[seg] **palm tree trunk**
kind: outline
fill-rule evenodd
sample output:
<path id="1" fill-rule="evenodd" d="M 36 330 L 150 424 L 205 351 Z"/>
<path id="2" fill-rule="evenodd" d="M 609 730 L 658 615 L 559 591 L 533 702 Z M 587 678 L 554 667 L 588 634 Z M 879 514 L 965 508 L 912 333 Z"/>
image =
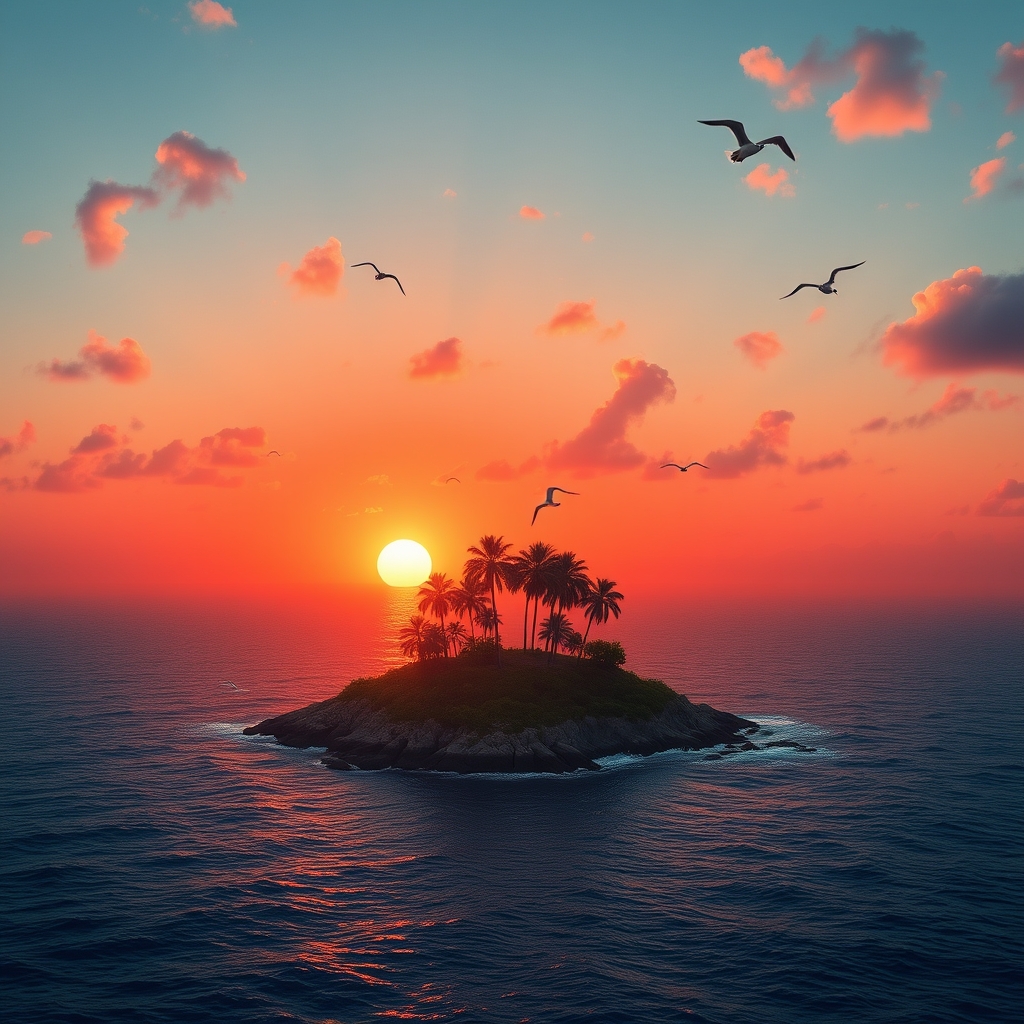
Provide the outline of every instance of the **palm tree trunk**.
<path id="1" fill-rule="evenodd" d="M 588 635 L 594 619 L 592 615 L 588 617 L 588 624 L 584 635 L 583 642 L 580 649 L 579 658 L 582 659 Z"/>
<path id="2" fill-rule="evenodd" d="M 526 595 L 524 615 L 524 639 L 523 650 L 527 650 L 527 624 L 529 611 L 530 597 L 529 591 L 526 589 Z"/>
<path id="3" fill-rule="evenodd" d="M 445 629 L 444 615 L 442 611 L 440 616 L 444 648 L 444 655 L 447 659 L 449 655 L 448 646 L 448 638 Z"/>
<path id="4" fill-rule="evenodd" d="M 498 624 L 498 615 L 496 605 L 496 599 L 495 580 L 493 574 L 491 580 L 492 608 L 494 615 L 494 626 L 496 657 L 496 664 L 499 669 L 501 667 L 500 654 L 500 638 Z"/>
<path id="5" fill-rule="evenodd" d="M 539 604 L 540 602 L 540 594 L 534 596 L 534 609 L 531 632 L 531 649 L 536 649 L 536 628 Z"/>

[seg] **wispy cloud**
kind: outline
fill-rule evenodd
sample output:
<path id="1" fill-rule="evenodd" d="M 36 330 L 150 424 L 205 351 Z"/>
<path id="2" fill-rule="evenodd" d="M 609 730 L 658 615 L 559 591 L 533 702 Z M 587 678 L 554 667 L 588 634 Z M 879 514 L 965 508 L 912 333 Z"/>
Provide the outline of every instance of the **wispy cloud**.
<path id="1" fill-rule="evenodd" d="M 541 461 L 537 456 L 532 456 L 521 463 L 518 467 L 514 467 L 506 460 L 495 460 L 478 469 L 475 474 L 478 479 L 499 482 L 515 480 L 531 473 L 541 466 Z"/>
<path id="2" fill-rule="evenodd" d="M 1008 41 L 998 48 L 999 69 L 994 78 L 995 83 L 1006 88 L 1008 95 L 1007 113 L 1013 113 L 1024 107 L 1024 41 L 1016 47 Z"/>
<path id="3" fill-rule="evenodd" d="M 97 332 L 89 330 L 87 343 L 80 349 L 78 360 L 62 361 L 56 358 L 39 366 L 38 371 L 53 381 L 64 382 L 85 380 L 97 373 L 119 383 L 134 383 L 148 377 L 151 372 L 151 363 L 138 342 L 129 337 L 122 338 L 117 346 L 111 345 Z"/>
<path id="4" fill-rule="evenodd" d="M 971 170 L 969 178 L 972 193 L 962 201 L 966 203 L 979 199 L 993 191 L 1006 167 L 1007 161 L 1003 156 L 985 162 Z"/>
<path id="5" fill-rule="evenodd" d="M 37 245 L 52 238 L 52 233 L 44 230 L 28 230 L 22 237 L 22 244 L 29 245 Z"/>
<path id="6" fill-rule="evenodd" d="M 621 319 L 610 325 L 601 324 L 595 313 L 596 300 L 588 301 L 568 301 L 561 303 L 552 316 L 547 322 L 536 329 L 538 334 L 553 336 L 593 332 L 602 340 L 613 340 L 625 333 L 626 325 Z"/>
<path id="7" fill-rule="evenodd" d="M 754 331 L 735 339 L 734 344 L 737 348 L 753 365 L 762 370 L 766 368 L 768 363 L 783 353 L 784 349 L 775 332 L 758 332 Z"/>
<path id="8" fill-rule="evenodd" d="M 541 220 L 545 219 L 545 214 L 537 208 L 532 206 L 524 205 L 519 209 L 519 218 L 529 220 Z"/>
<path id="9" fill-rule="evenodd" d="M 23 451 L 36 440 L 36 431 L 31 421 L 25 420 L 19 432 L 12 437 L 0 437 L 0 459 Z"/>
<path id="10" fill-rule="evenodd" d="M 764 466 L 776 466 L 785 464 L 788 460 L 782 450 L 788 446 L 790 425 L 795 419 L 794 413 L 784 410 L 769 410 L 761 414 L 746 437 L 738 444 L 708 452 L 701 461 L 708 466 L 708 476 L 721 479 L 732 479 L 748 474 Z"/>
<path id="11" fill-rule="evenodd" d="M 1021 402 L 1020 396 L 1011 394 L 1000 396 L 994 388 L 980 392 L 975 387 L 962 387 L 954 382 L 947 385 L 942 395 L 925 411 L 895 421 L 883 416 L 871 419 L 857 430 L 866 433 L 885 431 L 892 433 L 907 429 L 926 429 L 951 416 L 970 411 L 983 411 L 996 412 L 1019 406 Z"/>
<path id="12" fill-rule="evenodd" d="M 993 489 L 979 505 L 977 512 L 978 516 L 1003 517 L 1024 517 L 1024 481 L 1018 481 L 1012 478 L 1006 478 L 997 488 Z"/>
<path id="13" fill-rule="evenodd" d="M 851 464 L 852 458 L 848 451 L 841 449 L 823 455 L 813 460 L 805 460 L 801 458 L 798 462 L 796 468 L 797 473 L 804 475 L 836 469 L 843 469 Z"/>
<path id="14" fill-rule="evenodd" d="M 1011 131 L 1005 131 L 999 138 L 996 143 L 996 149 L 1001 150 L 1012 144 L 1016 139 L 1016 135 Z"/>

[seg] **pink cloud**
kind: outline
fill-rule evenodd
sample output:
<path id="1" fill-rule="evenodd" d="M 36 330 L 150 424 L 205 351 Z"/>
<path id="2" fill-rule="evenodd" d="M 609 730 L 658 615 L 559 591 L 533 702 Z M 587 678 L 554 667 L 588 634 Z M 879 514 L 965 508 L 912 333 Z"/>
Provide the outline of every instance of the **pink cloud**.
<path id="1" fill-rule="evenodd" d="M 981 198 L 993 191 L 1001 174 L 1005 169 L 1007 163 L 1006 158 L 994 158 L 972 169 L 970 173 L 970 186 L 972 190 L 972 194 L 964 199 L 965 203 Z"/>
<path id="2" fill-rule="evenodd" d="M 344 270 L 341 242 L 331 235 L 323 246 L 315 246 L 304 255 L 298 267 L 292 273 L 288 264 L 283 264 L 282 268 L 288 275 L 288 283 L 295 288 L 295 296 L 318 296 L 329 297 L 335 295 Z"/>
<path id="3" fill-rule="evenodd" d="M 237 27 L 237 23 L 234 18 L 232 8 L 226 7 L 214 0 L 190 0 L 188 5 L 191 16 L 194 22 L 206 28 L 215 29 L 226 27 Z"/>
<path id="4" fill-rule="evenodd" d="M 22 237 L 22 244 L 29 245 L 37 245 L 52 238 L 52 232 L 41 230 L 28 230 Z"/>
<path id="5" fill-rule="evenodd" d="M 451 337 L 411 357 L 409 375 L 413 379 L 457 376 L 462 370 L 464 362 L 460 338 Z"/>
<path id="6" fill-rule="evenodd" d="M 808 324 L 817 322 L 824 318 L 827 312 L 827 308 L 824 306 L 819 306 L 814 308 L 808 316 L 806 321 Z"/>
<path id="7" fill-rule="evenodd" d="M 457 198 L 457 192 L 450 188 L 446 188 L 442 194 L 442 198 L 452 199 Z"/>
<path id="8" fill-rule="evenodd" d="M 890 422 L 889 417 L 881 416 L 872 419 L 866 422 L 861 427 L 856 428 L 856 432 L 872 433 L 884 430 L 889 426 Z"/>
<path id="9" fill-rule="evenodd" d="M 1009 93 L 1009 99 L 1006 109 L 1006 113 L 1012 113 L 1024 107 L 1024 41 L 1018 48 L 1008 42 L 999 47 L 997 54 L 1000 60 L 1000 68 L 994 78 L 995 83 L 1006 87 Z"/>
<path id="10" fill-rule="evenodd" d="M 885 421 L 886 428 L 892 433 L 904 429 L 923 429 L 931 426 L 943 419 L 967 411 L 1000 411 L 1020 404 L 1020 397 L 1016 395 L 999 396 L 995 389 L 987 389 L 979 395 L 977 389 L 972 387 L 962 387 L 955 382 L 948 384 L 940 398 L 922 413 L 912 415 L 896 422 Z"/>
<path id="11" fill-rule="evenodd" d="M 1002 150 L 1017 140 L 1015 134 L 1011 131 L 1005 131 L 999 138 L 996 143 L 996 150 Z"/>
<path id="12" fill-rule="evenodd" d="M 227 488 L 242 486 L 243 480 L 242 476 L 227 476 L 214 467 L 198 466 L 192 469 L 186 474 L 177 480 L 179 484 L 195 486 L 209 486 Z"/>
<path id="13" fill-rule="evenodd" d="M 737 478 L 766 465 L 784 465 L 788 458 L 779 450 L 788 446 L 790 425 L 795 419 L 794 413 L 784 410 L 773 410 L 762 413 L 745 439 L 737 445 L 709 452 L 701 461 L 708 466 L 709 476 L 721 479 Z"/>
<path id="14" fill-rule="evenodd" d="M 89 454 L 117 447 L 119 443 L 119 439 L 116 426 L 101 423 L 82 439 L 76 447 L 71 450 L 72 454 Z"/>
<path id="15" fill-rule="evenodd" d="M 743 179 L 751 190 L 760 190 L 769 196 L 780 195 L 784 197 L 791 197 L 795 195 L 795 187 L 789 183 L 789 172 L 781 167 L 773 174 L 769 163 L 766 162 L 758 165 L 749 173 Z"/>
<path id="16" fill-rule="evenodd" d="M 582 234 L 581 239 L 583 242 L 588 244 L 594 241 L 595 235 L 591 232 L 587 231 Z"/>
<path id="17" fill-rule="evenodd" d="M 797 473 L 805 475 L 817 472 L 846 468 L 853 461 L 849 453 L 844 448 L 824 455 L 814 460 L 807 461 L 802 458 L 798 461 L 796 469 Z"/>
<path id="18" fill-rule="evenodd" d="M 0 437 L 0 459 L 22 451 L 36 441 L 36 433 L 33 424 L 26 420 L 15 437 Z"/>
<path id="19" fill-rule="evenodd" d="M 856 83 L 827 109 L 828 116 L 832 118 L 834 134 L 843 142 L 852 142 L 864 137 L 894 137 L 910 131 L 927 131 L 930 127 L 930 108 L 938 94 L 942 73 L 926 76 L 923 62 L 918 55 L 924 46 L 913 32 L 895 29 L 888 31 L 858 29 L 852 46 L 833 57 L 828 57 L 820 40 L 813 41 L 802 59 L 790 70 L 766 45 L 747 51 L 738 58 L 745 73 L 780 94 L 774 105 L 784 110 L 808 106 L 815 102 L 814 89 L 856 75 Z"/>
<path id="20" fill-rule="evenodd" d="M 139 209 L 147 209 L 158 205 L 160 197 L 154 189 L 141 186 L 123 186 L 109 179 L 105 182 L 91 181 L 86 193 L 76 208 L 76 225 L 83 239 L 88 263 L 93 266 L 104 266 L 114 263 L 124 250 L 124 241 L 129 233 L 115 218 L 126 213 L 138 202 Z"/>
<path id="21" fill-rule="evenodd" d="M 613 325 L 603 326 L 595 314 L 596 301 L 568 301 L 561 303 L 548 322 L 537 328 L 537 333 L 550 336 L 555 336 L 596 331 L 600 340 L 613 340 L 621 335 L 626 329 L 625 321 L 617 320 Z"/>
<path id="22" fill-rule="evenodd" d="M 541 465 L 541 460 L 534 455 L 526 460 L 517 467 L 513 467 L 507 460 L 495 460 L 478 469 L 475 475 L 478 479 L 499 482 L 515 480 L 532 472 Z"/>
<path id="23" fill-rule="evenodd" d="M 1012 478 L 1007 478 L 998 487 L 991 491 L 979 505 L 977 512 L 978 516 L 1003 517 L 1024 517 L 1024 481 L 1018 481 Z"/>
<path id="24" fill-rule="evenodd" d="M 100 482 L 94 478 L 91 472 L 92 466 L 90 459 L 81 456 L 74 456 L 58 464 L 45 463 L 33 486 L 40 491 L 55 493 L 74 493 L 96 488 L 100 486 Z"/>
<path id="25" fill-rule="evenodd" d="M 614 365 L 618 386 L 611 399 L 594 412 L 588 425 L 572 439 L 562 444 L 555 442 L 550 445 L 546 463 L 550 468 L 575 470 L 581 476 L 622 471 L 642 465 L 647 457 L 625 438 L 631 424 L 640 423 L 650 407 L 660 402 L 673 402 L 676 395 L 675 385 L 664 368 L 640 359 L 622 359 Z"/>
<path id="26" fill-rule="evenodd" d="M 123 338 L 117 346 L 109 345 L 106 339 L 90 329 L 87 342 L 80 351 L 78 361 L 62 361 L 55 358 L 48 364 L 41 364 L 38 371 L 54 381 L 76 381 L 88 379 L 94 371 L 119 383 L 133 383 L 148 377 L 151 372 L 151 363 L 139 344 L 132 338 Z"/>
<path id="27" fill-rule="evenodd" d="M 734 344 L 751 363 L 760 369 L 764 369 L 771 360 L 779 356 L 784 350 L 775 332 L 751 332 L 734 340 Z"/>
<path id="28" fill-rule="evenodd" d="M 956 270 L 952 278 L 935 281 L 913 297 L 916 314 L 901 323 L 890 324 L 882 338 L 883 362 L 911 376 L 922 377 L 950 372 L 977 372 L 985 370 L 1024 372 L 1024 275 L 985 275 L 979 267 Z"/>
<path id="29" fill-rule="evenodd" d="M 213 149 L 188 131 L 177 131 L 160 143 L 155 155 L 158 165 L 152 179 L 159 188 L 169 191 L 180 190 L 177 207 L 179 213 L 187 206 L 206 207 L 218 198 L 230 198 L 229 181 L 244 182 L 247 176 L 239 167 L 236 158 L 224 149 Z"/>
<path id="30" fill-rule="evenodd" d="M 535 207 L 524 205 L 519 209 L 519 217 L 523 219 L 532 220 L 541 220 L 545 219 L 545 214 Z"/>
<path id="31" fill-rule="evenodd" d="M 265 431 L 262 427 L 239 428 L 223 428 L 216 434 L 201 439 L 199 451 L 201 456 L 213 466 L 253 467 L 260 464 L 261 457 L 248 449 L 264 447 L 265 443 Z"/>

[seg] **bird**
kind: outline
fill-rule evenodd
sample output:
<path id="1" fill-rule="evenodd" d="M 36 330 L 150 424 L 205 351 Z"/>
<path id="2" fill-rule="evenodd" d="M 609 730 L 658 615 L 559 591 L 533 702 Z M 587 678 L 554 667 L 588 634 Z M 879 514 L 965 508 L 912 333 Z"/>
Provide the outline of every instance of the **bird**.
<path id="1" fill-rule="evenodd" d="M 272 450 L 264 454 L 268 457 L 271 455 L 276 455 L 281 458 L 281 453 L 275 450 Z"/>
<path id="2" fill-rule="evenodd" d="M 241 688 L 239 687 L 231 681 L 227 680 L 223 681 L 221 685 L 229 687 L 236 692 L 242 693 L 249 692 L 247 689 Z"/>
<path id="3" fill-rule="evenodd" d="M 545 501 L 536 507 L 531 522 L 531 527 L 535 522 L 537 515 L 542 508 L 550 506 L 555 507 L 559 507 L 561 503 L 554 501 L 554 494 L 556 491 L 567 494 L 578 495 L 580 492 L 571 492 L 559 487 L 548 487 Z"/>
<path id="4" fill-rule="evenodd" d="M 698 462 L 694 461 L 684 466 L 671 462 L 663 465 L 659 468 L 666 468 L 673 467 L 684 473 L 690 468 L 694 466 L 698 466 L 707 469 L 709 468 Z"/>
<path id="5" fill-rule="evenodd" d="M 403 295 L 406 294 L 399 279 L 393 274 L 381 272 L 377 266 L 371 262 L 363 262 L 352 265 L 353 268 L 368 265 L 374 268 L 375 274 L 375 280 L 379 281 L 388 278 L 394 279 L 398 285 Z"/>
<path id="6" fill-rule="evenodd" d="M 454 476 L 450 476 L 444 480 L 445 485 L 450 482 L 454 482 L 461 483 L 460 479 Z"/>
<path id="7" fill-rule="evenodd" d="M 824 294 L 838 294 L 837 290 L 833 287 L 836 275 L 842 271 L 854 269 L 862 265 L 865 261 L 861 261 L 860 263 L 848 266 L 835 268 L 832 272 L 828 281 L 822 284 L 806 283 L 802 283 L 785 296 L 779 298 L 784 299 L 790 297 L 800 290 L 807 287 L 815 288 Z"/>
<path id="8" fill-rule="evenodd" d="M 698 122 L 710 126 L 724 126 L 729 128 L 736 138 L 739 148 L 730 153 L 730 161 L 738 163 L 762 151 L 766 145 L 772 144 L 777 145 L 792 161 L 797 159 L 784 137 L 780 135 L 764 139 L 756 143 L 751 141 L 746 134 L 743 123 L 732 120 L 703 120 Z"/>

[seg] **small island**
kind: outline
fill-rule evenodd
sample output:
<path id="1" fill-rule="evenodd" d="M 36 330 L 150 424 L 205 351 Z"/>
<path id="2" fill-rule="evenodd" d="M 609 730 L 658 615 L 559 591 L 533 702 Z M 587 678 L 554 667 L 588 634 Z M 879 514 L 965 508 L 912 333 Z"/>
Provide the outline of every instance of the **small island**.
<path id="1" fill-rule="evenodd" d="M 620 643 L 588 639 L 592 627 L 619 615 L 622 596 L 614 580 L 588 577 L 586 564 L 572 552 L 560 552 L 540 541 L 512 556 L 504 537 L 487 536 L 470 548 L 461 583 L 433 572 L 419 589 L 419 610 L 438 619 L 437 623 L 415 614 L 399 634 L 401 650 L 415 661 L 374 678 L 356 679 L 334 697 L 245 728 L 246 735 L 268 735 L 291 747 L 326 747 L 325 765 L 338 770 L 391 768 L 463 773 L 558 773 L 599 769 L 598 759 L 617 754 L 647 755 L 671 749 L 700 749 L 724 744 L 727 752 L 756 748 L 748 736 L 758 730 L 757 724 L 703 704 L 695 705 L 659 680 L 645 679 L 623 668 L 626 656 Z M 525 594 L 522 650 L 502 645 L 497 594 Z M 584 611 L 587 631 L 580 635 L 567 616 L 574 607 Z M 538 610 L 549 609 L 537 634 Z"/>

